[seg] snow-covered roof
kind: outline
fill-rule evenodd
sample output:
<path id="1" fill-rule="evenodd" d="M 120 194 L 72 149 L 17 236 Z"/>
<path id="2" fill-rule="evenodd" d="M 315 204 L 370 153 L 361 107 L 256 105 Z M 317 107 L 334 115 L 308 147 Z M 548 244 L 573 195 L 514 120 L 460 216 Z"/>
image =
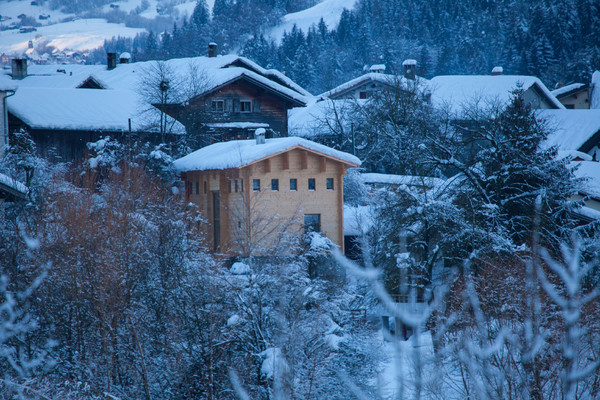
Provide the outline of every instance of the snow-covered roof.
<path id="1" fill-rule="evenodd" d="M 575 150 L 580 150 L 583 145 L 597 133 L 600 132 L 600 110 L 584 110 L 539 110 L 538 115 L 547 121 L 551 133 L 546 143 L 549 146 L 555 146 L 560 150 L 564 151 Z"/>
<path id="2" fill-rule="evenodd" d="M 228 128 L 237 129 L 268 128 L 269 124 L 265 123 L 249 122 L 225 122 L 221 123 L 207 123 L 203 125 L 213 128 Z"/>
<path id="3" fill-rule="evenodd" d="M 26 185 L 4 174 L 0 173 L 0 190 L 11 193 L 11 194 L 16 195 L 20 197 L 24 197 L 29 191 Z"/>
<path id="4" fill-rule="evenodd" d="M 350 124 L 355 117 L 352 112 L 356 106 L 363 105 L 367 100 L 343 99 L 332 100 L 327 98 L 310 104 L 306 107 L 300 107 L 294 108 L 288 111 L 288 130 L 290 135 L 298 136 L 308 138 L 323 135 L 329 135 L 333 134 L 332 130 L 328 127 L 328 123 L 333 125 L 340 124 L 346 129 L 350 129 Z"/>
<path id="5" fill-rule="evenodd" d="M 255 140 L 240 140 L 218 143 L 207 146 L 177 160 L 173 164 L 176 169 L 182 172 L 200 170 L 220 170 L 232 168 L 240 168 L 256 162 L 295 148 L 301 148 L 322 154 L 354 166 L 360 165 L 361 161 L 353 155 L 298 137 L 266 139 L 265 144 L 257 144 Z"/>
<path id="6" fill-rule="evenodd" d="M 11 91 L 16 89 L 17 85 L 11 80 L 6 77 L 2 76 L 0 76 L 0 91 Z"/>
<path id="7" fill-rule="evenodd" d="M 144 113 L 145 109 L 139 103 L 139 98 L 136 93 L 126 90 L 70 89 L 56 88 L 42 88 L 22 87 L 17 90 L 15 95 L 7 99 L 8 108 L 12 114 L 34 129 L 63 130 L 116 131 L 128 131 L 128 119 L 132 119 L 132 131 L 157 131 L 159 127 L 153 126 L 150 113 Z M 185 133 L 185 129 L 181 123 L 171 120 L 173 126 L 172 133 Z"/>
<path id="8" fill-rule="evenodd" d="M 547 102 L 558 109 L 565 108 L 550 92 L 547 88 L 538 78 L 531 76 L 507 75 L 449 75 L 447 76 L 436 76 L 430 80 L 431 99 L 434 106 L 447 108 L 452 112 L 460 112 L 474 103 L 483 101 L 485 103 L 507 104 L 511 97 L 511 92 L 520 86 L 525 91 L 532 87 L 536 87 L 545 98 Z"/>
<path id="9" fill-rule="evenodd" d="M 594 161 L 577 161 L 570 164 L 574 169 L 574 174 L 577 178 L 581 178 L 585 179 L 584 187 L 585 188 L 581 191 L 596 198 L 600 198 L 600 162 Z"/>
<path id="10" fill-rule="evenodd" d="M 591 90 L 590 109 L 600 109 L 600 71 L 595 71 L 592 75 L 591 83 L 591 87 L 592 91 Z"/>
<path id="11" fill-rule="evenodd" d="M 419 77 L 415 80 L 409 80 L 403 76 L 371 72 L 368 73 L 353 79 L 319 95 L 320 98 L 326 98 L 338 96 L 345 92 L 361 85 L 367 82 L 373 81 L 390 86 L 402 85 L 408 87 L 416 84 L 420 86 L 426 87 L 428 82 L 426 79 Z"/>
<path id="12" fill-rule="evenodd" d="M 120 64 L 115 68 L 110 70 L 104 65 L 28 65 L 28 74 L 23 80 L 10 80 L 10 70 L 0 70 L 0 88 L 4 81 L 19 88 L 20 95 L 10 99 L 8 103 L 8 110 L 35 128 L 103 130 L 127 129 L 127 119 L 131 118 L 136 130 L 145 130 L 149 123 L 148 118 L 140 117 L 158 100 L 147 98 L 141 90 L 149 76 L 159 69 L 156 61 Z M 310 94 L 278 71 L 264 69 L 248 59 L 234 55 L 172 59 L 162 62 L 161 67 L 167 73 L 173 87 L 180 86 L 180 90 L 174 90 L 168 102 L 177 104 L 184 103 L 192 97 L 206 93 L 238 79 L 247 79 L 286 98 L 295 105 L 304 105 L 312 98 Z M 201 89 L 192 94 L 187 89 L 192 75 Z M 90 80 L 103 89 L 78 89 L 81 85 Z M 176 131 L 183 131 L 183 125 L 176 123 Z"/>
<path id="13" fill-rule="evenodd" d="M 558 98 L 571 93 L 587 87 L 587 85 L 583 83 L 574 83 L 559 88 L 551 91 L 551 94 Z"/>
<path id="14" fill-rule="evenodd" d="M 362 173 L 361 177 L 364 183 L 371 184 L 407 185 L 408 186 L 423 186 L 431 188 L 435 186 L 443 184 L 445 182 L 443 179 L 431 177 L 412 176 L 404 175 L 398 175 L 375 173 Z"/>

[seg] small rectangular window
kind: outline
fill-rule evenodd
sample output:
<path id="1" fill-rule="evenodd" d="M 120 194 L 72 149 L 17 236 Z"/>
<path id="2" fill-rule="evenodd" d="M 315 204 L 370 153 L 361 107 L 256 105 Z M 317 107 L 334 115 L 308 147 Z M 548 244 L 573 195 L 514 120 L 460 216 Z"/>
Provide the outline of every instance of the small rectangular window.
<path id="1" fill-rule="evenodd" d="M 294 179 L 290 179 L 290 191 L 297 191 L 297 179 L 293 178 Z"/>
<path id="2" fill-rule="evenodd" d="M 327 178 L 326 181 L 326 189 L 329 190 L 334 190 L 334 179 L 332 178 Z"/>
<path id="3" fill-rule="evenodd" d="M 253 179 L 253 191 L 257 192 L 260 191 L 260 179 Z"/>
<path id="4" fill-rule="evenodd" d="M 235 193 L 239 192 L 239 183 L 238 179 L 235 179 L 234 182 L 234 189 Z"/>
<path id="5" fill-rule="evenodd" d="M 215 112 L 223 112 L 224 110 L 224 100 L 213 100 L 212 103 L 212 111 Z"/>
<path id="6" fill-rule="evenodd" d="M 367 97 L 367 92 L 363 91 L 359 92 L 359 98 L 362 99 L 366 99 Z"/>
<path id="7" fill-rule="evenodd" d="M 195 190 L 196 194 L 200 194 L 200 182 L 195 182 Z"/>
<path id="8" fill-rule="evenodd" d="M 271 190 L 274 191 L 278 191 L 279 189 L 279 183 L 278 179 L 272 179 L 271 182 Z"/>
<path id="9" fill-rule="evenodd" d="M 304 217 L 304 225 L 305 231 L 306 233 L 313 232 L 319 232 L 321 231 L 320 220 L 320 214 L 305 214 Z"/>
<path id="10" fill-rule="evenodd" d="M 253 112 L 252 111 L 252 101 L 246 100 L 241 100 L 240 103 L 240 112 L 247 113 Z"/>
<path id="11" fill-rule="evenodd" d="M 208 182 L 204 181 L 203 188 L 204 194 L 208 193 L 207 192 L 207 183 Z"/>
<path id="12" fill-rule="evenodd" d="M 309 178 L 308 181 L 308 190 L 313 191 L 314 191 L 316 187 L 315 180 L 314 178 Z"/>

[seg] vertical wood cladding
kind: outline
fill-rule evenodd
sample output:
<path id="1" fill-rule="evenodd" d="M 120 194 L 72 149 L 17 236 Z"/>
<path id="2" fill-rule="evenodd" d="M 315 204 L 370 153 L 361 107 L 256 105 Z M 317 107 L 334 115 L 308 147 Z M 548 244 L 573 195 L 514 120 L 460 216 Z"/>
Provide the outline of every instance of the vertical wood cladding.
<path id="1" fill-rule="evenodd" d="M 190 127 L 190 134 L 202 123 L 248 122 L 269 124 L 270 128 L 282 136 L 288 136 L 287 123 L 287 110 L 293 106 L 281 97 L 251 83 L 240 79 L 206 96 L 194 98 L 184 112 L 188 115 L 185 125 Z M 213 101 L 223 101 L 223 107 L 222 112 L 219 104 L 218 110 L 213 111 Z M 251 111 L 247 112 L 248 103 L 241 104 L 248 101 L 251 105 Z"/>

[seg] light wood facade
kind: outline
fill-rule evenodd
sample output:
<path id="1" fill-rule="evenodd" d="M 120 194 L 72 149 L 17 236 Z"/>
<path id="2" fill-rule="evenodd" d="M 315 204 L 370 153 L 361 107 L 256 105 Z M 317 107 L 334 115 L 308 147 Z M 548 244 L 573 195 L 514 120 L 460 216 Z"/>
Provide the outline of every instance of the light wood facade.
<path id="1" fill-rule="evenodd" d="M 343 250 L 344 241 L 343 212 L 343 181 L 347 168 L 358 165 L 300 146 L 296 146 L 285 151 L 269 156 L 245 166 L 220 170 L 206 170 L 188 171 L 181 173 L 185 183 L 187 201 L 198 205 L 206 220 L 205 233 L 209 247 L 215 252 L 229 256 L 272 255 L 276 250 L 285 253 L 290 241 L 296 240 L 306 231 L 305 223 L 319 221 L 318 229 Z"/>

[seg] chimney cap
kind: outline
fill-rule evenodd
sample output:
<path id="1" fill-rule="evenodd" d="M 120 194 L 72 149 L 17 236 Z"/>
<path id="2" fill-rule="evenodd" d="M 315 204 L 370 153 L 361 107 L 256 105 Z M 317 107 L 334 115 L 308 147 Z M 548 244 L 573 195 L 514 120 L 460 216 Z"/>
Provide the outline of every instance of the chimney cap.
<path id="1" fill-rule="evenodd" d="M 369 68 L 370 72 L 377 73 L 384 73 L 385 69 L 386 71 L 386 66 L 383 64 L 374 64 Z"/>
<path id="2" fill-rule="evenodd" d="M 266 130 L 263 128 L 259 128 L 257 129 L 256 129 L 254 134 L 255 136 L 256 144 L 265 144 L 265 138 Z"/>
<path id="3" fill-rule="evenodd" d="M 503 75 L 503 67 L 499 66 L 495 66 L 492 70 L 492 75 L 494 76 Z"/>

